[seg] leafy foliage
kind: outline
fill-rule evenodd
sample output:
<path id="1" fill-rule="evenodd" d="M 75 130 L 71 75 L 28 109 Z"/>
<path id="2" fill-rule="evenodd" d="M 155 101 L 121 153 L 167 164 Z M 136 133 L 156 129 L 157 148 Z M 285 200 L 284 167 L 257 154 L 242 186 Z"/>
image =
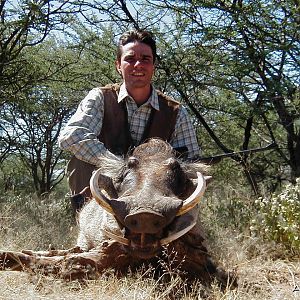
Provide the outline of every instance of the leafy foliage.
<path id="1" fill-rule="evenodd" d="M 289 181 L 299 176 L 299 134 L 295 132 L 295 122 L 300 114 L 293 104 L 297 98 L 297 88 L 299 84 L 299 37 L 299 21 L 296 16 L 300 6 L 292 1 L 232 1 L 156 1 L 146 1 L 154 7 L 163 11 L 168 11 L 173 17 L 173 32 L 168 31 L 164 37 L 166 53 L 162 57 L 165 61 L 162 68 L 168 78 L 168 88 L 173 88 L 173 92 L 181 97 L 221 151 L 228 152 L 238 148 L 245 149 L 262 146 L 274 141 L 278 146 L 270 160 L 265 156 L 274 174 L 280 174 L 277 178 L 273 176 L 271 185 L 275 186 L 281 180 L 287 178 L 287 172 L 278 172 L 281 166 L 291 170 Z M 270 175 L 262 160 L 251 166 L 251 181 L 259 181 Z M 223 116 L 226 121 L 221 125 L 213 127 L 210 122 Z M 235 130 L 226 129 L 231 120 L 240 129 Z M 224 95 L 226 90 L 231 94 L 233 101 L 229 101 Z M 232 146 L 228 135 L 234 142 Z M 228 134 L 223 136 L 222 131 Z"/>
<path id="2" fill-rule="evenodd" d="M 100 38 L 89 32 L 85 33 L 81 44 L 77 42 L 76 46 L 70 42 L 64 45 L 54 39 L 50 39 L 37 47 L 24 50 L 21 57 L 28 63 L 28 71 L 25 77 L 31 82 L 31 86 L 14 95 L 15 101 L 9 101 L 3 104 L 0 115 L 3 121 L 1 125 L 1 154 L 2 160 L 17 158 L 18 162 L 24 164 L 27 171 L 24 176 L 30 174 L 32 184 L 27 185 L 40 195 L 52 191 L 63 177 L 65 163 L 63 159 L 65 154 L 59 149 L 57 141 L 61 128 L 70 117 L 80 101 L 91 87 L 99 86 L 112 81 L 116 73 L 109 66 L 113 65 L 112 56 L 105 55 L 108 64 L 101 65 L 101 58 L 97 63 L 93 63 L 96 55 L 104 55 L 104 51 L 99 44 Z M 23 181 L 14 183 L 15 190 L 20 189 Z M 93 40 L 88 47 L 84 47 L 87 38 Z M 3 180 L 7 182 L 8 176 L 3 175 Z M 111 44 L 111 39 L 106 42 Z"/>
<path id="3" fill-rule="evenodd" d="M 268 239 L 281 243 L 290 249 L 300 254 L 300 239 L 299 235 L 300 229 L 300 179 L 298 178 L 295 184 L 287 184 L 281 192 L 268 197 L 259 198 L 256 202 L 257 212 L 257 216 L 253 219 L 251 228 L 252 234 L 259 235 Z"/>
<path id="4" fill-rule="evenodd" d="M 43 167 L 37 170 L 36 154 L 29 164 L 26 136 L 26 126 L 31 126 L 31 143 L 38 146 L 33 152 L 47 152 L 46 146 L 51 139 L 53 160 L 63 158 L 52 137 L 47 142 L 41 137 L 51 130 L 51 137 L 56 136 L 79 102 L 90 88 L 121 80 L 114 70 L 115 44 L 120 33 L 131 28 L 140 28 L 154 31 L 158 45 L 159 57 L 154 85 L 186 105 L 193 119 L 204 156 L 263 147 L 273 142 L 278 146 L 271 151 L 253 156 L 238 156 L 234 158 L 256 193 L 260 193 L 259 187 L 266 184 L 271 191 L 278 189 L 282 180 L 294 181 L 300 174 L 299 85 L 299 5 L 294 1 L 158 1 L 154 0 L 144 1 L 123 0 L 87 1 L 13 1 L 0 1 L 0 103 L 1 107 L 0 148 L 0 164 L 14 152 L 21 154 L 26 165 L 36 169 L 31 173 L 39 176 L 33 179 L 38 194 L 51 190 L 53 186 L 42 179 Z M 56 179 L 48 166 L 48 176 L 51 182 Z M 45 165 L 46 156 L 42 155 L 38 166 Z M 47 125 L 56 123 L 53 127 L 46 129 Z M 22 128 L 23 136 L 18 137 Z"/>

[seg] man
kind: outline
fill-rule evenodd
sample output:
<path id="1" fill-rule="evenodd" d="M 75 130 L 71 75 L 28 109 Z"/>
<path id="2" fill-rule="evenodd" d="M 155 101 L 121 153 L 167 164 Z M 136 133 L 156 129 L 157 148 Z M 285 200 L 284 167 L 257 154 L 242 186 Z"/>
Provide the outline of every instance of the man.
<path id="1" fill-rule="evenodd" d="M 76 112 L 72 117 L 59 137 L 59 145 L 62 149 L 70 151 L 74 156 L 67 167 L 69 183 L 72 195 L 78 194 L 88 185 L 92 172 L 99 164 L 101 155 L 112 156 L 126 154 L 130 149 L 138 145 L 148 138 L 153 137 L 159 137 L 167 141 L 187 159 L 194 159 L 199 156 L 200 152 L 195 132 L 185 108 L 175 101 L 156 90 L 151 83 L 155 69 L 156 45 L 151 33 L 144 31 L 135 30 L 124 33 L 120 38 L 117 53 L 116 68 L 123 80 L 122 85 L 109 85 L 105 87 L 92 89 L 79 106 Z"/>

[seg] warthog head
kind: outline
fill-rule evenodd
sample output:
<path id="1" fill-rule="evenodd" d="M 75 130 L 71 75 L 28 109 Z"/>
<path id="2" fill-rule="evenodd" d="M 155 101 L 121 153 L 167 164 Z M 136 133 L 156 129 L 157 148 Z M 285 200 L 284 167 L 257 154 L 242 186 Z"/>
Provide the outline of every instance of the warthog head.
<path id="1" fill-rule="evenodd" d="M 93 196 L 100 206 L 115 217 L 123 235 L 117 235 L 106 229 L 105 234 L 111 238 L 127 246 L 133 255 L 142 258 L 148 258 L 155 255 L 162 245 L 169 243 L 188 232 L 196 223 L 196 216 L 192 212 L 205 191 L 205 180 L 201 172 L 203 165 L 195 163 L 184 163 L 175 158 L 175 154 L 171 146 L 162 140 L 150 139 L 149 141 L 137 147 L 119 168 L 116 176 L 112 177 L 106 175 L 102 168 L 94 172 L 90 185 Z"/>

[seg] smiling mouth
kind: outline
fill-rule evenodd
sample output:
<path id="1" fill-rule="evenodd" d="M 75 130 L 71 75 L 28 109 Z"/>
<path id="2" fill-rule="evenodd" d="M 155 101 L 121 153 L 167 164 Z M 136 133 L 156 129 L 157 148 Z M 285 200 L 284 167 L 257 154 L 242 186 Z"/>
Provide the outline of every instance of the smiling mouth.
<path id="1" fill-rule="evenodd" d="M 140 77 L 145 76 L 145 74 L 141 72 L 137 72 L 130 74 L 135 77 Z"/>

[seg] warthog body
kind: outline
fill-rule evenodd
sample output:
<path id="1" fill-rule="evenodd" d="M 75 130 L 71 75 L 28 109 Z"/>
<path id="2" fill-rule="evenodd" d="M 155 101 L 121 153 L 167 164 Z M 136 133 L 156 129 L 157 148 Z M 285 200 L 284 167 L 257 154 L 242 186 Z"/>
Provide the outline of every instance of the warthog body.
<path id="1" fill-rule="evenodd" d="M 189 204 L 187 209 L 183 208 L 187 200 L 191 203 L 190 195 L 197 193 L 196 198 L 201 197 L 205 189 L 205 179 L 200 175 L 208 169 L 203 164 L 183 162 L 175 158 L 175 154 L 170 145 L 161 140 L 151 139 L 146 143 L 139 146 L 133 151 L 132 155 L 124 160 L 103 160 L 102 166 L 98 171 L 100 175 L 91 180 L 91 187 L 94 199 L 85 205 L 79 215 L 79 234 L 77 244 L 80 248 L 87 250 L 100 246 L 109 239 L 118 240 L 126 255 L 126 263 L 131 267 L 138 262 L 152 261 L 160 259 L 163 248 L 173 249 L 177 254 L 179 263 L 183 269 L 194 276 L 207 279 L 214 275 L 224 278 L 211 261 L 204 244 L 204 234 L 198 218 L 199 212 L 199 205 L 192 199 L 193 204 Z M 199 185 L 199 179 L 204 181 Z M 105 190 L 107 196 L 103 195 Z M 111 254 L 113 260 L 115 255 Z"/>

